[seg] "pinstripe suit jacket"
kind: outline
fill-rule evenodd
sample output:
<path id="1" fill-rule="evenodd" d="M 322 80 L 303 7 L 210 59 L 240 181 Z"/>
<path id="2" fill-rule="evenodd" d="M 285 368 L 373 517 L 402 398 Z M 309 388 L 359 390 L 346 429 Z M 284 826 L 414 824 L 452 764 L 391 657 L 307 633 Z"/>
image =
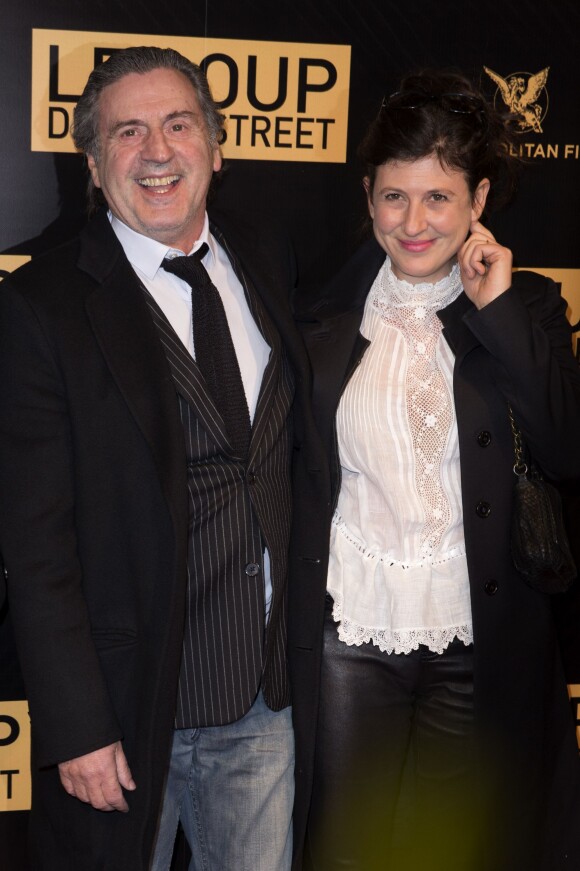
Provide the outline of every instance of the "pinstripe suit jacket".
<path id="1" fill-rule="evenodd" d="M 48 868 L 98 867 L 128 871 L 145 868 L 153 838 L 173 728 L 185 613 L 189 524 L 186 447 L 171 370 L 139 284 L 105 216 L 101 214 L 72 242 L 24 266 L 3 282 L 0 299 L 0 546 L 7 567 L 10 606 L 31 712 L 35 766 L 32 822 Z M 255 684 L 261 670 L 268 704 L 280 708 L 289 701 L 285 666 L 287 499 L 286 467 L 288 434 L 283 420 L 289 405 L 289 386 L 277 339 L 271 335 L 275 351 L 260 400 L 252 441 L 249 473 L 255 475 L 250 502 L 273 561 L 274 598 L 264 652 L 249 684 Z M 293 280 L 287 247 L 265 246 L 245 221 L 236 237 L 223 218 L 219 226 L 236 252 L 238 265 L 289 348 L 294 368 L 307 365 L 284 298 Z M 129 814 L 100 814 L 66 795 L 59 784 L 55 763 L 80 755 L 122 739 L 138 789 L 129 795 Z M 204 427 L 208 422 L 198 403 L 189 406 Z M 66 859 L 59 851 L 58 835 L 69 846 Z M 226 450 L 218 428 L 209 437 Z M 235 499 L 246 485 L 236 485 Z"/>
<path id="2" fill-rule="evenodd" d="M 263 377 L 254 418 L 247 461 L 242 461 L 232 452 L 220 413 L 207 390 L 203 375 L 148 292 L 146 298 L 165 350 L 179 398 L 180 415 L 185 435 L 190 516 L 187 598 L 183 652 L 177 703 L 177 726 L 186 727 L 217 725 L 237 720 L 250 709 L 261 683 L 267 705 L 277 710 L 289 704 L 289 691 L 286 670 L 286 573 L 291 501 L 288 472 L 290 440 L 289 415 L 294 385 L 280 339 L 251 282 L 220 230 L 212 224 L 212 231 L 227 252 L 244 289 L 254 319 L 271 350 Z M 271 614 L 264 643 L 264 587 L 263 560 L 266 541 L 270 552 L 273 595 Z"/>

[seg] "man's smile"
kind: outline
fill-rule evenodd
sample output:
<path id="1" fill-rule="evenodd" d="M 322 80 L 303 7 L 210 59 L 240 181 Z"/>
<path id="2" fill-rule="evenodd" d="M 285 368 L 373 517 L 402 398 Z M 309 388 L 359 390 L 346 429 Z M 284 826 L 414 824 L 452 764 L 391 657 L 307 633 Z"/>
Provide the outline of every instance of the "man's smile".
<path id="1" fill-rule="evenodd" d="M 172 187 L 180 180 L 181 176 L 177 175 L 169 175 L 161 177 L 150 176 L 136 179 L 137 183 L 142 187 L 153 188 Z"/>

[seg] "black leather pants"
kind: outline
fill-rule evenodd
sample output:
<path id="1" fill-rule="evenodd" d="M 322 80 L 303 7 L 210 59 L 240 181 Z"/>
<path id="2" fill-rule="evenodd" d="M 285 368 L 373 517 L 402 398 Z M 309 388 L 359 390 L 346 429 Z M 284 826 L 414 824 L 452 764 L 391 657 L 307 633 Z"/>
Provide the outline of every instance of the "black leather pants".
<path id="1" fill-rule="evenodd" d="M 472 648 L 456 640 L 439 656 L 423 646 L 408 655 L 388 655 L 372 644 L 349 646 L 338 640 L 337 628 L 331 617 L 332 601 L 327 595 L 321 699 L 316 748 L 314 786 L 308 838 L 311 868 L 317 871 L 340 869 L 407 871 L 468 871 L 479 866 L 474 857 L 479 848 L 478 816 L 473 786 L 473 683 Z"/>

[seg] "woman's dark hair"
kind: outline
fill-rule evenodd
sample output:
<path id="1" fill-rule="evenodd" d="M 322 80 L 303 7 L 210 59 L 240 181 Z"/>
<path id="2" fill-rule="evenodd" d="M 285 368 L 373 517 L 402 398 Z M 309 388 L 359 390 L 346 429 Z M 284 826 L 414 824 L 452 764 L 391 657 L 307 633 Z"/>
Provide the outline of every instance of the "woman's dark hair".
<path id="1" fill-rule="evenodd" d="M 404 77 L 393 95 L 384 99 L 380 112 L 369 127 L 359 149 L 359 155 L 364 163 L 372 191 L 377 167 L 389 161 L 411 162 L 432 155 L 437 157 L 442 166 L 462 171 L 465 175 L 472 197 L 481 179 L 488 178 L 491 184 L 485 210 L 497 208 L 509 201 L 515 191 L 517 179 L 522 161 L 517 157 L 516 140 L 510 116 L 499 112 L 463 74 L 453 71 L 426 70 Z"/>

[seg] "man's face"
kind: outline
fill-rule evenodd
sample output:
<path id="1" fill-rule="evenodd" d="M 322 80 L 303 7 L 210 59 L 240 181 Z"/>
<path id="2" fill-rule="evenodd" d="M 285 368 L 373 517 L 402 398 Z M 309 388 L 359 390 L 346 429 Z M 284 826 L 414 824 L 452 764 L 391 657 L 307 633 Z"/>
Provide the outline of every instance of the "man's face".
<path id="1" fill-rule="evenodd" d="M 200 110 L 196 92 L 187 78 L 178 71 L 160 68 L 144 74 L 130 73 L 104 89 L 99 100 L 99 132 L 100 152 L 97 160 L 88 154 L 88 163 L 95 185 L 101 189 L 113 214 L 134 230 L 156 240 L 189 253 L 203 226 L 207 193 L 213 172 L 221 168 L 219 146 L 210 144 L 205 121 Z"/>

